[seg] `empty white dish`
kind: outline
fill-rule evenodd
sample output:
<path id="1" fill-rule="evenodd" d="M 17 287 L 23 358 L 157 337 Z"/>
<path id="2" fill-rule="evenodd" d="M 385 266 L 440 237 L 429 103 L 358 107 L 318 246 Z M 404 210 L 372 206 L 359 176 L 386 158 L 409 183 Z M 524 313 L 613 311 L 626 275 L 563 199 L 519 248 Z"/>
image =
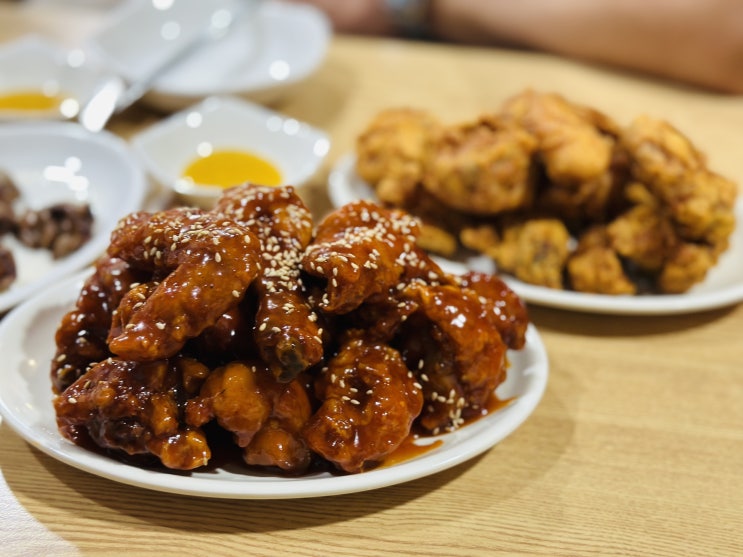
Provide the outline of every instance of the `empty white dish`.
<path id="1" fill-rule="evenodd" d="M 130 82 L 140 80 L 175 52 L 182 52 L 177 63 L 169 65 L 153 82 L 143 101 L 163 110 L 182 109 L 208 96 L 228 94 L 243 96 L 257 102 L 270 102 L 314 72 L 324 59 L 331 34 L 331 27 L 325 15 L 312 6 L 267 0 L 128 0 L 115 10 L 103 28 L 92 39 L 90 46 L 117 73 Z M 224 28 L 229 29 L 217 39 L 203 37 Z"/>
<path id="2" fill-rule="evenodd" d="M 300 189 L 315 173 L 330 150 L 330 140 L 324 132 L 309 125 L 266 108 L 234 97 L 211 97 L 192 107 L 168 117 L 133 137 L 131 143 L 149 173 L 159 185 L 171 189 L 187 203 L 206 208 L 210 208 L 223 191 L 223 187 L 198 184 L 184 178 L 184 172 L 190 163 L 202 156 L 223 150 L 251 153 L 273 164 L 281 175 L 280 183 L 292 185 Z"/>

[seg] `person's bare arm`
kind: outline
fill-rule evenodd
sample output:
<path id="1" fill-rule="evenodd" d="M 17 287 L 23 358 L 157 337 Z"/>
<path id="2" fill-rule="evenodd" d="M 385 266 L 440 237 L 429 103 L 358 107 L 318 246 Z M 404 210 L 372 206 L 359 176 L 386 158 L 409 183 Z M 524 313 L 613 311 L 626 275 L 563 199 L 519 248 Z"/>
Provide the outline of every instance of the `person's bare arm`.
<path id="1" fill-rule="evenodd" d="M 730 92 L 743 93 L 743 2 L 736 0 L 526 0 L 513 1 L 486 0 L 433 0 L 431 25 L 436 35 L 451 41 L 485 44 L 505 43 L 552 52 L 580 59 L 618 66 Z"/>
<path id="2" fill-rule="evenodd" d="M 537 49 L 588 61 L 612 65 L 728 92 L 743 93 L 743 0 L 430 0 L 429 25 L 434 37 L 462 43 L 509 45 Z M 384 0 L 303 0 L 326 10 L 338 31 L 371 34 L 390 34 L 395 30 Z"/>

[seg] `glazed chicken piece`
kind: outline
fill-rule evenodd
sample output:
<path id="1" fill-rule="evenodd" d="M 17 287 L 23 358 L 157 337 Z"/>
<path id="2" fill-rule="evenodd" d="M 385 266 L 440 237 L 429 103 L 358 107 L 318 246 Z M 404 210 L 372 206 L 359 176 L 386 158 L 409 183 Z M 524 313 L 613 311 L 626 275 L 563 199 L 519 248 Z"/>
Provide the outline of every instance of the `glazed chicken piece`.
<path id="1" fill-rule="evenodd" d="M 419 378 L 425 402 L 418 423 L 426 430 L 434 434 L 453 430 L 461 426 L 467 418 L 481 413 L 485 404 L 494 394 L 495 388 L 506 379 L 506 346 L 495 327 L 497 316 L 492 313 L 492 306 L 482 301 L 482 296 L 475 291 L 450 285 L 431 286 L 414 282 L 404 288 L 400 298 L 415 302 L 417 311 L 406 320 L 406 325 L 393 344 L 398 347 L 407 365 Z"/>
<path id="2" fill-rule="evenodd" d="M 179 380 L 180 376 L 168 361 L 144 363 L 108 358 L 95 365 L 66 389 L 54 402 L 59 430 L 65 437 L 78 444 L 91 440 L 102 448 L 120 451 L 129 455 L 155 455 L 164 466 L 173 469 L 190 470 L 206 465 L 212 455 L 202 430 L 182 424 L 179 400 L 183 395 L 183 387 Z"/>
<path id="3" fill-rule="evenodd" d="M 433 145 L 430 158 L 424 168 L 423 184 L 430 193 L 449 207 L 472 214 L 491 215 L 527 207 L 534 198 L 535 174 L 532 159 L 537 143 L 532 135 L 515 126 L 505 126 L 495 118 L 484 117 L 473 123 L 447 128 Z"/>
<path id="4" fill-rule="evenodd" d="M 317 315 L 308 303 L 307 296 L 300 277 L 300 262 L 313 234 L 313 216 L 291 186 L 280 188 L 258 186 L 234 188 L 224 193 L 215 208 L 253 231 L 261 242 L 262 268 L 254 284 L 258 300 L 254 337 L 263 357 L 280 381 L 289 381 L 322 359 L 323 349 Z"/>
<path id="5" fill-rule="evenodd" d="M 315 240 L 308 246 L 301 264 L 305 272 L 326 281 L 325 292 L 318 304 L 326 313 L 345 313 L 352 310 L 369 298 L 395 287 L 408 266 L 417 264 L 415 244 L 419 228 L 416 219 L 402 211 L 385 209 L 367 201 L 357 201 L 346 205 L 327 215 L 317 227 Z"/>
<path id="6" fill-rule="evenodd" d="M 205 381 L 199 395 L 186 403 L 186 422 L 193 427 L 199 427 L 214 419 L 219 425 L 232 434 L 236 443 L 243 451 L 245 463 L 264 466 L 275 466 L 287 472 L 300 473 L 308 467 L 311 461 L 311 455 L 300 433 L 311 414 L 311 407 L 305 385 L 297 379 L 289 382 L 278 382 L 263 362 L 255 361 L 231 363 L 212 372 Z"/>
<path id="7" fill-rule="evenodd" d="M 55 335 L 56 351 L 52 362 L 51 371 L 52 386 L 55 393 L 60 393 L 77 379 L 84 374 L 90 364 L 98 362 L 112 355 L 107 344 L 107 339 L 112 323 L 113 316 L 122 299 L 135 283 L 143 279 L 144 275 L 133 269 L 124 260 L 104 256 L 98 261 L 92 274 L 85 282 L 77 299 L 75 308 L 63 316 Z"/>
<path id="8" fill-rule="evenodd" d="M 128 314 L 108 340 L 110 350 L 122 358 L 140 361 L 151 361 L 175 355 L 189 339 L 196 337 L 242 299 L 248 287 L 259 274 L 262 265 L 260 241 L 250 230 L 221 214 L 189 209 L 173 209 L 152 214 L 136 213 L 122 220 L 112 234 L 108 252 L 111 257 L 119 257 L 135 268 L 152 272 L 154 288 L 145 292 L 138 290 L 126 294 L 124 302 L 134 301 Z"/>
<path id="9" fill-rule="evenodd" d="M 311 449 L 344 471 L 352 473 L 361 472 L 377 464 L 398 447 L 410 433 L 411 427 L 421 410 L 423 402 L 421 388 L 397 351 L 386 345 L 361 339 L 355 339 L 344 345 L 315 382 L 316 395 L 323 403 L 307 424 L 304 434 Z"/>
<path id="10" fill-rule="evenodd" d="M 422 181 L 423 169 L 431 142 L 440 131 L 441 125 L 433 116 L 424 111 L 405 108 L 396 108 L 380 112 L 359 136 L 356 145 L 357 160 L 356 170 L 360 177 L 375 188 L 376 194 L 382 203 L 397 207 L 407 207 L 417 185 Z"/>
<path id="11" fill-rule="evenodd" d="M 483 310 L 488 316 L 508 348 L 517 350 L 523 348 L 526 342 L 526 333 L 529 321 L 527 309 L 523 301 L 502 279 L 494 275 L 474 271 L 470 271 L 461 276 L 461 287 L 475 292 L 481 299 Z"/>

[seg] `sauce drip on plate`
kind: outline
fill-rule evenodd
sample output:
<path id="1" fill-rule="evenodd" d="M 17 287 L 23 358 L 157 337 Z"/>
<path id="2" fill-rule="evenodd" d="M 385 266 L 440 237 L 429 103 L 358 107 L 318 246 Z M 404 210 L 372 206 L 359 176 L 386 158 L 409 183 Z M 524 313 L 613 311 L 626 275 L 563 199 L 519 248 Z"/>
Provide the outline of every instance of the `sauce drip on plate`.
<path id="1" fill-rule="evenodd" d="M 58 94 L 49 95 L 41 91 L 31 90 L 18 90 L 2 93 L 0 93 L 0 111 L 17 111 L 40 112 L 54 111 L 59 110 L 65 96 Z"/>
<path id="2" fill-rule="evenodd" d="M 247 182 L 269 186 L 277 186 L 282 184 L 282 174 L 273 163 L 260 156 L 246 151 L 226 149 L 227 150 L 216 150 L 205 156 L 199 157 L 188 164 L 183 173 L 183 177 L 189 179 L 198 184 L 230 187 Z"/>

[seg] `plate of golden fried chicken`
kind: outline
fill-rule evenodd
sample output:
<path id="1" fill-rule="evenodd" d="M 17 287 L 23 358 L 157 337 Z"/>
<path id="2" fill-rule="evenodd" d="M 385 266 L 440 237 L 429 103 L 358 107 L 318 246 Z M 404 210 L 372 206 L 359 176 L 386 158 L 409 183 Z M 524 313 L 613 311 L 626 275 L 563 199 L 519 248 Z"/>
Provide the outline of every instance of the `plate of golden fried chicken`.
<path id="1" fill-rule="evenodd" d="M 548 370 L 546 352 L 521 300 L 498 276 L 472 271 L 457 276 L 444 271 L 417 244 L 418 220 L 401 210 L 384 208 L 367 201 L 354 201 L 328 214 L 317 225 L 294 188 L 245 185 L 227 190 L 213 209 L 178 208 L 133 213 L 119 220 L 106 251 L 93 267 L 16 307 L 0 324 L 0 348 L 7 362 L 0 380 L 0 412 L 9 425 L 31 444 L 67 464 L 116 481 L 162 491 L 222 498 L 289 498 L 332 495 L 393 485 L 449 468 L 487 450 L 517 428 L 533 412 L 545 389 Z"/>
<path id="2" fill-rule="evenodd" d="M 700 311 L 743 301 L 743 233 L 735 222 L 743 216 L 735 182 L 709 168 L 705 154 L 684 134 L 666 121 L 642 114 L 624 126 L 598 110 L 569 101 L 561 95 L 527 90 L 506 100 L 499 110 L 466 123 L 444 124 L 431 113 L 413 108 L 391 108 L 378 113 L 358 136 L 355 152 L 339 160 L 329 179 L 329 193 L 334 205 L 360 198 L 407 210 L 422 220 L 419 244 L 449 269 L 496 271 L 527 302 L 582 311 L 636 314 L 656 314 Z"/>

